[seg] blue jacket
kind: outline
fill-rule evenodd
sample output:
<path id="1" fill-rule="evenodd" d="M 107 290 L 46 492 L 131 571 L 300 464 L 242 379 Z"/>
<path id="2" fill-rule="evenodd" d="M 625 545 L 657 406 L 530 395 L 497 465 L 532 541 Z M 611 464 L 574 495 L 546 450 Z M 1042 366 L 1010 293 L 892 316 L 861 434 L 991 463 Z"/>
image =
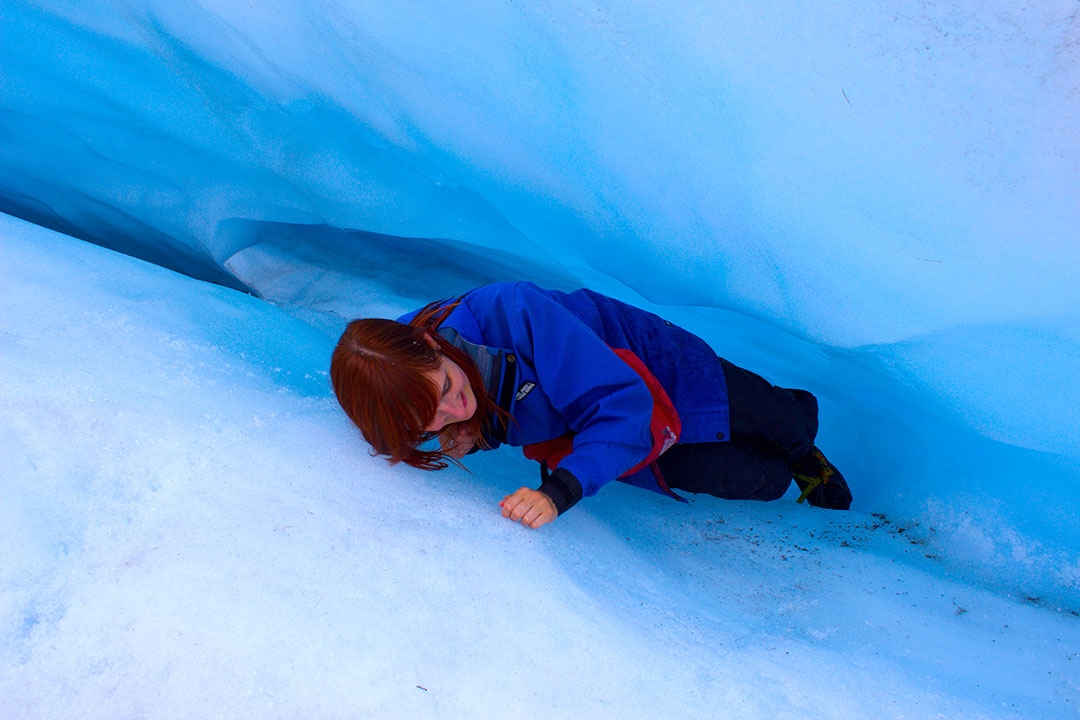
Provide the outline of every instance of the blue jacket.
<path id="1" fill-rule="evenodd" d="M 478 361 L 489 392 L 513 417 L 504 438 L 487 438 L 493 448 L 501 441 L 518 447 L 574 433 L 573 452 L 558 466 L 580 483 L 581 495 L 591 496 L 613 479 L 670 494 L 649 467 L 623 478 L 619 477 L 646 459 L 654 444 L 649 425 L 654 400 L 642 378 L 611 350 L 617 347 L 631 350 L 661 383 L 683 421 L 679 443 L 713 442 L 729 439 L 729 407 L 723 370 L 717 354 L 700 338 L 651 313 L 585 289 L 569 293 L 542 289 L 529 282 L 491 284 L 468 292 L 438 329 Z M 406 323 L 415 312 L 400 319 Z"/>

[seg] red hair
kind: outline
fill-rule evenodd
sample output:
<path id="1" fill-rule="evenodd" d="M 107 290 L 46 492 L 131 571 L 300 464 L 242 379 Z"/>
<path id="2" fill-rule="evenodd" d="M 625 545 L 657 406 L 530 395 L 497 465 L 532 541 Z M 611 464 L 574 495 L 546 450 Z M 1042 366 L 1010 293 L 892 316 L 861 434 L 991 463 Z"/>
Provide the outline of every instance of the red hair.
<path id="1" fill-rule="evenodd" d="M 440 450 L 422 450 L 419 446 L 435 436 L 425 429 L 432 423 L 439 405 L 439 391 L 424 373 L 439 369 L 443 354 L 462 368 L 473 390 L 477 404 L 475 415 L 465 422 L 481 447 L 486 447 L 485 433 L 491 430 L 496 418 L 504 422 L 509 416 L 486 393 L 485 384 L 474 362 L 462 351 L 437 333 L 437 328 L 457 303 L 446 305 L 434 303 L 421 310 L 409 324 L 386 319 L 358 319 L 348 324 L 332 354 L 330 372 L 333 389 L 341 406 L 377 454 L 387 456 L 391 463 L 402 462 L 424 470 L 438 470 L 458 461 Z"/>

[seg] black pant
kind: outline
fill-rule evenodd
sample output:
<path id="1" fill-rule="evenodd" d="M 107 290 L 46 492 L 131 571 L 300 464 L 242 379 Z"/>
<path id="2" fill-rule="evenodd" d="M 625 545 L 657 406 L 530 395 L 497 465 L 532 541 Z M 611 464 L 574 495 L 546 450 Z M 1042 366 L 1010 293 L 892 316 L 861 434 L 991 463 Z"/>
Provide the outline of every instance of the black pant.
<path id="1" fill-rule="evenodd" d="M 792 481 L 791 465 L 810 453 L 818 430 L 818 404 L 814 395 L 804 390 L 779 388 L 753 373 L 721 359 L 727 385 L 731 417 L 730 440 L 695 444 L 677 444 L 656 461 L 669 486 L 689 492 L 704 493 L 727 499 L 773 500 L 783 496 Z"/>

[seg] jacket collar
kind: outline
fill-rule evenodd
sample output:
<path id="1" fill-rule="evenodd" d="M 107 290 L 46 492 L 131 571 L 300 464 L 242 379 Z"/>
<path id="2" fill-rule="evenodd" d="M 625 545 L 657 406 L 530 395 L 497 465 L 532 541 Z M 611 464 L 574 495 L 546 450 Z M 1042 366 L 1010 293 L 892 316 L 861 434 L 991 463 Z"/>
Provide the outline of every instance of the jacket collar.
<path id="1" fill-rule="evenodd" d="M 456 329 L 444 326 L 438 329 L 438 333 L 463 352 L 474 362 L 484 382 L 486 393 L 504 410 L 510 412 L 517 383 L 517 364 L 515 355 L 502 350 L 470 342 L 464 339 Z"/>

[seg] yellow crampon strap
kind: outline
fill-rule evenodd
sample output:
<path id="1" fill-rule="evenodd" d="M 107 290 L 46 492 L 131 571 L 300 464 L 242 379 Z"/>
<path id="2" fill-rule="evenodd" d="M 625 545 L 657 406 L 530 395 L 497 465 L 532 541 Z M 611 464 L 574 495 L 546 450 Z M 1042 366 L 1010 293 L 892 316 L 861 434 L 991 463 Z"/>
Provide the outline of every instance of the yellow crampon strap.
<path id="1" fill-rule="evenodd" d="M 807 483 L 805 487 L 796 501 L 796 503 L 803 503 L 811 492 L 823 482 L 822 478 L 818 477 L 810 478 L 806 476 L 796 476 L 803 480 Z"/>
<path id="2" fill-rule="evenodd" d="M 806 483 L 796 503 L 803 503 L 811 492 L 817 487 L 822 484 L 828 483 L 835 471 L 832 467 L 826 464 L 822 469 L 823 475 L 813 477 L 805 475 L 793 475 L 793 477 Z"/>

